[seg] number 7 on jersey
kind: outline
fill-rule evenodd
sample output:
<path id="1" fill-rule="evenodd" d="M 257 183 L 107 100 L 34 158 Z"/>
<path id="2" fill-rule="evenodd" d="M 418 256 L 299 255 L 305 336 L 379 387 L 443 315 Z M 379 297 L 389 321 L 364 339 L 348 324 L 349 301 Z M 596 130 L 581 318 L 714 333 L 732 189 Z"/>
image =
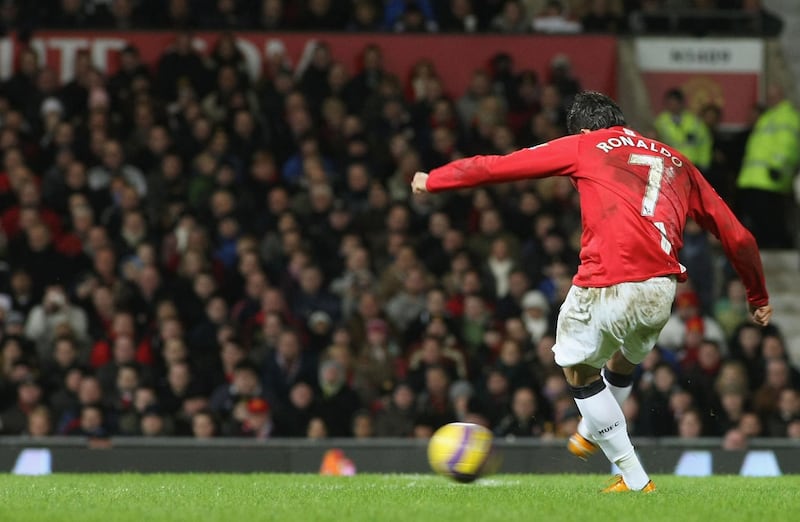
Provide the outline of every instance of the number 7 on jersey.
<path id="1" fill-rule="evenodd" d="M 655 207 L 659 196 L 664 170 L 664 159 L 660 156 L 640 154 L 630 154 L 628 164 L 633 165 L 649 166 L 648 180 L 642 203 L 641 216 L 653 216 L 655 212 Z"/>
<path id="2" fill-rule="evenodd" d="M 656 206 L 660 192 L 664 171 L 664 158 L 660 156 L 633 153 L 629 157 L 628 164 L 633 165 L 649 166 L 648 180 L 642 202 L 641 215 L 650 217 L 654 216 Z M 654 222 L 654 225 L 662 235 L 661 248 L 668 254 L 672 251 L 672 246 L 667 237 L 666 227 L 663 222 Z"/>

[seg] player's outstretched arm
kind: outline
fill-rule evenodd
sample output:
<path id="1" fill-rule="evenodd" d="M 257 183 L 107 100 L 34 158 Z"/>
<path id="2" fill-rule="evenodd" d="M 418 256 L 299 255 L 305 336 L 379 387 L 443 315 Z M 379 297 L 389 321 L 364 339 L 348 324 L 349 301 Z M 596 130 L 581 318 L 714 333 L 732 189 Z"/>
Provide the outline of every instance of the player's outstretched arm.
<path id="1" fill-rule="evenodd" d="M 695 185 L 690 201 L 689 215 L 705 229 L 711 232 L 719 239 L 726 254 L 745 286 L 750 309 L 754 322 L 762 326 L 768 324 L 772 313 L 765 281 L 758 245 L 751 233 L 740 223 L 731 210 L 699 172 L 694 169 L 691 173 Z"/>
<path id="2" fill-rule="evenodd" d="M 498 183 L 560 175 L 569 175 L 575 172 L 580 135 L 573 135 L 557 139 L 533 148 L 526 148 L 504 155 L 479 155 L 453 161 L 429 172 L 417 173 L 412 181 L 412 189 L 413 193 L 434 192 L 456 189 L 470 188 L 489 183 Z"/>

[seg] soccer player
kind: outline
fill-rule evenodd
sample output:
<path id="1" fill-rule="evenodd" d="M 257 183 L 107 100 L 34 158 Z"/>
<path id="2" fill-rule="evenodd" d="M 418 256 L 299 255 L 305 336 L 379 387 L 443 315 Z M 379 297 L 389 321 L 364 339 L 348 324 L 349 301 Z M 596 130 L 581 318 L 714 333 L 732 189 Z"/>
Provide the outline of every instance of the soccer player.
<path id="1" fill-rule="evenodd" d="M 600 448 L 623 472 L 605 492 L 642 490 L 648 492 L 656 489 L 634 451 L 620 405 L 630 392 L 633 371 L 651 349 L 669 317 L 678 281 L 687 280 L 686 269 L 677 260 L 687 216 L 719 238 L 726 253 L 744 283 L 753 320 L 760 325 L 768 324 L 771 313 L 759 252 L 755 241 L 699 172 L 684 156 L 670 147 L 627 128 L 623 114 L 613 100 L 598 92 L 585 92 L 577 95 L 567 117 L 569 136 L 502 156 L 476 156 L 455 161 L 427 173 L 417 172 L 412 181 L 412 192 L 420 193 L 472 187 L 483 184 L 555 176 L 569 176 L 580 194 L 583 228 L 580 266 L 558 317 L 554 360 L 562 367 L 583 418 L 576 433 L 569 439 L 568 450 L 584 460 Z"/>

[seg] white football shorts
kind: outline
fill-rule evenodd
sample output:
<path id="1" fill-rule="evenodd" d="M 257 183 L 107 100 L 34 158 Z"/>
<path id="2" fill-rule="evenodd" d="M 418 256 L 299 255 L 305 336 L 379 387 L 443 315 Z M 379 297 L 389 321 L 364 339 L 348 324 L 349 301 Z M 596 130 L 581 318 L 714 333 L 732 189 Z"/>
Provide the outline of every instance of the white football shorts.
<path id="1" fill-rule="evenodd" d="M 562 367 L 584 364 L 600 369 L 618 348 L 627 360 L 635 364 L 640 363 L 654 346 L 661 330 L 669 319 L 677 285 L 674 277 L 655 277 L 645 281 L 620 283 L 609 287 L 595 288 L 572 286 L 560 310 L 557 325 L 556 342 L 553 348 L 556 363 Z"/>

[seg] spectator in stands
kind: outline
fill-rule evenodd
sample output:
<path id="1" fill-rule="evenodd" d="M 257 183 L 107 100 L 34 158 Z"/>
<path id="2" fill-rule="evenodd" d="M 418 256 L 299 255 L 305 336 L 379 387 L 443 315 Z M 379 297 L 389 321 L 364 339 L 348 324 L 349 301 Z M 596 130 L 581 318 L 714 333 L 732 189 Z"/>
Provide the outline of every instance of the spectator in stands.
<path id="1" fill-rule="evenodd" d="M 755 391 L 753 398 L 753 405 L 755 410 L 759 416 L 766 418 L 774 414 L 777 410 L 780 396 L 783 390 L 790 388 L 791 384 L 790 375 L 790 367 L 788 362 L 782 359 L 770 359 L 766 363 L 764 384 Z"/>
<path id="2" fill-rule="evenodd" d="M 328 437 L 328 430 L 324 420 L 319 417 L 314 417 L 309 421 L 307 430 L 306 437 L 311 440 L 319 440 L 324 439 Z"/>
<path id="3" fill-rule="evenodd" d="M 280 335 L 274 352 L 268 355 L 264 368 L 264 376 L 263 380 L 268 399 L 284 404 L 288 401 L 290 390 L 299 382 L 316 383 L 316 370 L 314 366 L 316 362 L 312 355 L 302 345 L 296 332 L 289 330 L 284 330 Z"/>
<path id="4" fill-rule="evenodd" d="M 66 259 L 56 248 L 53 236 L 48 227 L 39 220 L 35 221 L 25 228 L 24 233 L 15 240 L 11 241 L 9 256 L 11 263 L 16 267 L 23 267 L 31 276 L 33 285 L 32 290 L 36 295 L 41 295 L 47 286 L 53 284 L 58 285 L 63 279 L 62 273 L 69 267 Z M 23 221 L 33 219 L 36 215 L 28 215 Z"/>
<path id="5" fill-rule="evenodd" d="M 455 345 L 454 337 L 447 327 L 446 323 L 440 318 L 436 318 L 428 325 L 420 346 L 408 356 L 408 382 L 417 393 L 421 392 L 425 385 L 428 369 L 434 366 L 443 368 L 451 381 L 467 378 L 468 369 L 464 355 Z"/>
<path id="6" fill-rule="evenodd" d="M 67 431 L 66 435 L 72 435 L 93 438 L 107 438 L 109 435 L 109 431 L 106 426 L 106 421 L 103 409 L 97 405 L 91 404 L 82 406 L 77 425 L 73 428 Z"/>
<path id="7" fill-rule="evenodd" d="M 383 410 L 378 413 L 375 423 L 375 432 L 378 437 L 398 437 L 409 438 L 413 433 L 415 420 L 417 415 L 415 404 L 415 395 L 413 389 L 405 383 L 399 383 L 395 387 L 390 397 L 389 402 Z"/>
<path id="8" fill-rule="evenodd" d="M 670 395 L 677 383 L 675 373 L 672 367 L 667 363 L 662 362 L 657 365 L 653 372 L 653 387 L 643 395 L 640 412 L 640 434 L 650 436 L 671 436 L 677 433 L 676 421 L 670 411 L 669 400 Z"/>
<path id="9" fill-rule="evenodd" d="M 765 435 L 763 427 L 763 423 L 760 415 L 755 412 L 750 411 L 743 414 L 737 428 L 749 438 L 758 437 Z"/>
<path id="10" fill-rule="evenodd" d="M 709 316 L 703 314 L 701 310 L 701 304 L 697 293 L 691 290 L 683 290 L 676 295 L 675 309 L 659 337 L 658 345 L 677 353 L 685 346 L 687 333 L 690 328 L 699 328 L 703 337 L 715 341 L 725 350 L 726 346 L 724 333 L 716 321 Z M 694 320 L 691 324 L 689 320 Z"/>
<path id="11" fill-rule="evenodd" d="M 79 359 L 81 355 L 74 339 L 71 337 L 58 337 L 54 342 L 54 347 L 51 360 L 41 361 L 42 386 L 43 385 L 46 393 L 50 394 L 57 390 L 61 387 L 68 372 L 79 365 Z"/>
<path id="12" fill-rule="evenodd" d="M 36 79 L 40 68 L 38 56 L 33 49 L 29 48 L 24 50 L 20 53 L 19 60 L 19 67 L 15 74 L 5 83 L 5 91 L 7 99 L 11 106 L 21 108 L 26 106 L 26 96 L 30 93 L 36 91 Z"/>
<path id="13" fill-rule="evenodd" d="M 261 398 L 251 398 L 246 405 L 246 412 L 243 419 L 238 426 L 238 435 L 258 439 L 265 439 L 273 435 L 274 428 L 270 406 L 268 402 Z"/>
<path id="14" fill-rule="evenodd" d="M 362 346 L 356 356 L 355 365 L 355 377 L 359 385 L 358 389 L 362 402 L 367 405 L 372 404 L 390 391 L 394 383 L 396 368 L 395 358 L 400 354 L 401 350 L 391 339 L 388 324 L 381 319 L 373 319 L 368 322 L 367 327 L 366 343 Z"/>
<path id="15" fill-rule="evenodd" d="M 209 406 L 212 412 L 219 416 L 223 423 L 223 432 L 228 435 L 232 434 L 234 423 L 243 421 L 246 413 L 246 407 L 247 401 L 253 398 L 263 398 L 264 394 L 259 379 L 257 368 L 249 362 L 243 361 L 236 365 L 230 384 L 222 384 L 212 393 Z"/>
<path id="16" fill-rule="evenodd" d="M 493 17 L 488 30 L 503 33 L 515 34 L 528 32 L 529 22 L 526 15 L 525 6 L 518 0 L 506 0 L 502 6 L 502 11 Z"/>
<path id="17" fill-rule="evenodd" d="M 702 121 L 687 107 L 684 93 L 678 88 L 671 88 L 664 95 L 664 109 L 656 118 L 654 125 L 659 140 L 673 147 L 683 154 L 702 171 L 706 171 L 711 166 L 713 149 L 713 144 L 709 130 Z"/>
<path id="18" fill-rule="evenodd" d="M 0 412 L 0 433 L 7 435 L 21 435 L 28 426 L 29 418 L 33 411 L 42 406 L 43 396 L 43 392 L 40 384 L 31 378 L 28 378 L 18 383 L 17 388 L 16 401 L 12 406 Z"/>
<path id="19" fill-rule="evenodd" d="M 110 5 L 109 12 L 111 19 L 110 24 L 102 23 L 102 25 L 110 25 L 113 29 L 120 30 L 130 30 L 141 26 L 141 20 L 134 1 L 132 0 L 114 0 Z"/>
<path id="20" fill-rule="evenodd" d="M 317 415 L 318 408 L 315 399 L 314 391 L 310 385 L 301 381 L 295 384 L 289 391 L 289 399 L 287 403 L 283 405 L 278 405 L 278 409 L 275 414 L 275 436 L 288 437 L 305 437 L 311 420 Z"/>
<path id="21" fill-rule="evenodd" d="M 535 32 L 548 33 L 578 33 L 582 31 L 582 27 L 580 22 L 570 18 L 565 8 L 560 0 L 552 0 L 547 2 L 540 12 L 536 14 L 532 23 L 532 27 Z"/>
<path id="22" fill-rule="evenodd" d="M 748 310 L 747 309 L 745 289 L 741 282 L 738 278 L 730 278 L 725 285 L 726 290 L 724 295 L 715 301 L 713 309 L 713 316 L 722 328 L 727 338 L 731 338 L 739 325 L 746 322 Z"/>
<path id="23" fill-rule="evenodd" d="M 86 374 L 79 377 L 77 388 L 74 399 L 68 403 L 65 403 L 65 407 L 57 425 L 57 431 L 61 434 L 66 434 L 76 429 L 80 423 L 81 409 L 87 406 L 101 404 L 103 397 L 102 388 L 96 377 Z"/>
<path id="24" fill-rule="evenodd" d="M 609 0 L 591 0 L 589 10 L 580 21 L 584 32 L 589 33 L 614 33 L 618 34 L 624 32 L 626 28 L 625 20 L 621 14 L 616 11 Z"/>
<path id="25" fill-rule="evenodd" d="M 752 390 L 752 386 L 749 384 L 747 370 L 742 362 L 737 360 L 727 360 L 722 366 L 719 373 L 715 387 L 717 394 L 721 396 L 726 390 L 731 390 L 739 392 L 746 395 Z"/>
<path id="26" fill-rule="evenodd" d="M 506 376 L 509 382 L 509 386 L 514 390 L 521 387 L 530 387 L 535 390 L 537 384 L 535 378 L 528 363 L 524 358 L 523 347 L 520 342 L 509 336 L 500 343 L 499 352 L 497 359 L 495 363 L 495 367 L 501 370 Z"/>
<path id="27" fill-rule="evenodd" d="M 198 439 L 206 439 L 216 437 L 218 430 L 214 416 L 212 412 L 207 410 L 202 410 L 192 415 L 192 436 Z"/>
<path id="28" fill-rule="evenodd" d="M 45 437 L 53 434 L 52 423 L 50 412 L 46 406 L 40 406 L 33 409 L 29 414 L 27 420 L 27 427 L 24 434 L 30 437 L 35 438 Z"/>
<path id="29" fill-rule="evenodd" d="M 458 99 L 457 104 L 458 111 L 462 122 L 467 125 L 471 125 L 481 100 L 491 94 L 492 82 L 491 78 L 488 72 L 482 69 L 479 69 L 473 72 L 470 82 L 465 92 L 462 97 Z"/>
<path id="30" fill-rule="evenodd" d="M 79 342 L 85 342 L 88 331 L 88 321 L 84 311 L 70 303 L 66 293 L 61 285 L 54 285 L 47 288 L 41 305 L 37 305 L 31 311 L 25 327 L 25 335 L 35 343 L 39 356 L 43 360 L 50 360 L 52 356 L 53 343 L 59 335 L 71 335 Z"/>
<path id="31" fill-rule="evenodd" d="M 400 332 L 406 333 L 407 329 L 415 318 L 419 316 L 426 308 L 426 277 L 421 268 L 416 268 L 409 271 L 403 285 L 403 289 L 392 297 L 386 304 L 386 312 L 394 327 Z"/>
<path id="32" fill-rule="evenodd" d="M 687 272 L 691 274 L 691 284 L 699 299 L 701 310 L 707 314 L 712 310 L 712 301 L 715 294 L 714 275 L 714 268 L 711 261 L 711 244 L 708 234 L 693 220 L 688 220 L 684 232 L 684 247 L 681 251 L 679 257 L 680 262 L 686 267 Z"/>
<path id="33" fill-rule="evenodd" d="M 776 411 L 768 418 L 767 425 L 767 431 L 770 436 L 775 437 L 785 437 L 789 435 L 789 430 L 792 423 L 800 419 L 800 392 L 792 388 L 786 388 L 781 391 L 779 398 Z"/>
<path id="34" fill-rule="evenodd" d="M 10 275 L 8 294 L 10 299 L 10 309 L 6 312 L 15 311 L 26 316 L 35 304 L 35 299 L 33 282 L 30 274 L 26 268 L 15 268 Z"/>
<path id="35" fill-rule="evenodd" d="M 305 12 L 301 16 L 301 28 L 308 30 L 336 30 L 344 27 L 346 19 L 348 13 L 348 9 L 344 2 L 333 0 L 310 0 L 307 4 Z"/>
<path id="36" fill-rule="evenodd" d="M 739 390 L 734 387 L 727 387 L 729 388 L 718 389 L 719 397 L 719 406 L 715 408 L 713 433 L 720 436 L 737 426 L 742 416 L 749 406 L 746 400 L 746 390 Z"/>
<path id="37" fill-rule="evenodd" d="M 136 348 L 134 340 L 129 335 L 122 334 L 115 336 L 111 350 L 111 360 L 97 369 L 97 377 L 100 382 L 103 389 L 104 393 L 109 394 L 116 388 L 118 379 L 118 374 L 122 368 L 128 366 L 133 368 L 137 373 L 137 378 L 142 377 L 142 373 L 146 371 L 137 365 L 136 360 Z"/>
<path id="38" fill-rule="evenodd" d="M 112 140 L 105 143 L 103 150 L 102 163 L 89 170 L 87 174 L 89 186 L 94 192 L 109 188 L 113 189 L 112 180 L 120 181 L 135 189 L 140 196 L 146 195 L 147 189 L 146 179 L 141 171 L 136 167 L 125 162 L 124 152 L 119 142 Z"/>
<path id="39" fill-rule="evenodd" d="M 381 13 L 378 6 L 374 0 L 355 0 L 352 10 L 352 14 L 347 26 L 347 31 L 364 32 L 377 32 L 381 27 Z"/>
<path id="40" fill-rule="evenodd" d="M 702 418 L 700 412 L 696 409 L 690 409 L 682 414 L 678 421 L 678 436 L 682 438 L 687 438 L 691 439 L 699 437 L 704 434 L 704 428 Z"/>
<path id="41" fill-rule="evenodd" d="M 261 29 L 274 31 L 278 30 L 287 29 L 288 21 L 282 0 L 262 0 L 256 16 L 255 26 Z"/>
<path id="42" fill-rule="evenodd" d="M 787 211 L 792 190 L 792 183 L 800 161 L 800 114 L 786 97 L 782 87 L 772 84 L 767 90 L 767 109 L 758 119 L 747 141 L 742 167 L 737 180 L 740 209 L 744 223 L 750 228 L 762 248 L 788 248 L 794 245 L 795 239 L 788 227 L 789 221 Z"/>
<path id="43" fill-rule="evenodd" d="M 173 47 L 163 54 L 158 63 L 157 85 L 160 94 L 166 101 L 171 102 L 177 99 L 179 94 L 199 98 L 205 94 L 208 86 L 208 71 L 199 54 L 194 51 L 192 44 L 191 33 L 183 32 L 177 36 Z"/>
<path id="44" fill-rule="evenodd" d="M 541 418 L 537 413 L 537 398 L 535 393 L 531 388 L 525 387 L 520 387 L 514 392 L 511 404 L 511 412 L 500 421 L 495 429 L 495 435 L 503 437 L 523 437 L 540 436 L 543 432 L 543 427 L 541 422 Z"/>
<path id="45" fill-rule="evenodd" d="M 384 27 L 389 30 L 393 30 L 396 32 L 415 32 L 424 31 L 435 32 L 438 28 L 432 0 L 386 0 L 384 10 Z"/>
<path id="46" fill-rule="evenodd" d="M 435 429 L 447 423 L 455 420 L 455 413 L 450 399 L 449 390 L 451 380 L 445 368 L 438 365 L 431 365 L 425 371 L 425 382 L 424 387 L 417 397 L 417 409 L 420 415 L 429 420 L 431 426 Z"/>
<path id="47" fill-rule="evenodd" d="M 338 361 L 328 360 L 320 364 L 319 377 L 319 384 L 321 392 L 319 405 L 321 418 L 326 427 L 326 434 L 333 437 L 352 436 L 352 426 L 351 422 L 355 412 L 359 410 L 361 403 L 357 395 L 346 381 L 345 370 Z"/>
<path id="48" fill-rule="evenodd" d="M 537 290 L 531 290 L 523 295 L 521 302 L 522 315 L 523 322 L 533 344 L 537 344 L 543 338 L 546 333 L 552 331 L 553 326 L 550 316 L 550 305 L 545 295 L 541 292 Z"/>
<path id="49" fill-rule="evenodd" d="M 92 19 L 86 10 L 87 4 L 81 0 L 60 0 L 58 7 L 51 10 L 47 20 L 47 24 L 53 27 L 68 29 L 74 29 L 85 28 L 92 24 Z"/>
<path id="50" fill-rule="evenodd" d="M 167 425 L 164 418 L 158 410 L 157 408 L 148 408 L 143 414 L 141 418 L 139 432 L 142 436 L 149 437 L 162 437 L 170 435 Z"/>
<path id="51" fill-rule="evenodd" d="M 506 296 L 509 292 L 509 281 L 511 272 L 518 266 L 518 261 L 512 257 L 506 238 L 499 237 L 492 242 L 490 249 L 490 253 L 486 261 L 484 268 L 487 278 L 491 283 L 491 289 L 490 294 L 493 299 L 500 299 Z"/>
<path id="52" fill-rule="evenodd" d="M 744 365 L 746 381 L 748 382 L 750 390 L 754 390 L 760 386 L 764 379 L 764 361 L 762 357 L 762 348 L 761 346 L 763 334 L 761 329 L 749 323 L 743 323 L 737 329 L 733 337 L 731 349 L 731 357 Z"/>
<path id="53" fill-rule="evenodd" d="M 579 79 L 575 76 L 570 59 L 566 54 L 558 54 L 551 59 L 550 68 L 550 83 L 557 92 L 558 96 L 547 92 L 550 86 L 546 86 L 542 94 L 542 109 L 550 112 L 551 121 L 563 129 L 565 127 L 567 108 L 571 105 L 575 95 L 582 90 Z"/>
<path id="54" fill-rule="evenodd" d="M 449 0 L 449 10 L 445 11 L 439 18 L 441 30 L 445 32 L 472 33 L 476 32 L 480 29 L 479 24 L 480 21 L 474 9 L 472 0 Z"/>
<path id="55" fill-rule="evenodd" d="M 787 437 L 792 440 L 796 440 L 800 439 L 800 420 L 794 420 L 789 423 L 787 430 Z"/>
<path id="56" fill-rule="evenodd" d="M 704 409 L 710 408 L 713 397 L 715 382 L 720 370 L 722 359 L 719 345 L 713 341 L 706 339 L 700 343 L 693 361 L 688 357 L 684 357 L 683 363 L 685 384 L 692 392 L 694 396 L 700 398 L 696 401 L 698 406 Z"/>

